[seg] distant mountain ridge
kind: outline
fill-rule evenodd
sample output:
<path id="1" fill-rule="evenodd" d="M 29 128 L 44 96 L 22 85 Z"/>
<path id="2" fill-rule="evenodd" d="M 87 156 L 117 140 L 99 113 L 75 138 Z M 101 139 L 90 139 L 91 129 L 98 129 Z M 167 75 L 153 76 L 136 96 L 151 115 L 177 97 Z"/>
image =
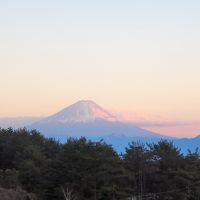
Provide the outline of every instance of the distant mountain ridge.
<path id="1" fill-rule="evenodd" d="M 30 125 L 34 123 L 43 119 L 43 117 L 1 117 L 0 120 L 0 127 L 3 128 L 7 128 L 11 127 L 16 129 L 25 127 Z"/>

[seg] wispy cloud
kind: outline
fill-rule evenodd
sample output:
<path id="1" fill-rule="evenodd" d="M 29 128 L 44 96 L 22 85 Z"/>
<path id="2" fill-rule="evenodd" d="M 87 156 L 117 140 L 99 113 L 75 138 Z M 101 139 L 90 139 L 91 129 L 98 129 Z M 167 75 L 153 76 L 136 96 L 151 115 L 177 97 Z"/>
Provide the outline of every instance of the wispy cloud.
<path id="1" fill-rule="evenodd" d="M 128 122 L 133 123 L 137 126 L 151 131 L 167 135 L 179 137 L 192 137 L 196 136 L 200 134 L 200 121 L 185 120 L 177 119 L 176 119 L 172 117 L 168 117 L 164 116 L 147 114 L 138 112 L 123 112 L 121 113 L 117 113 L 117 115 L 119 119 L 120 120 Z"/>

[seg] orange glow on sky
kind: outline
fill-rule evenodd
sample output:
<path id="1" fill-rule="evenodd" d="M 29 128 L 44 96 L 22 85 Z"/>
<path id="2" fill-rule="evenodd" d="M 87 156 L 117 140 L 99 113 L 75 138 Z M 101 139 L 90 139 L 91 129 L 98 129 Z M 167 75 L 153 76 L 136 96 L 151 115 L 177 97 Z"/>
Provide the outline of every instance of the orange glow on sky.
<path id="1" fill-rule="evenodd" d="M 0 90 L 1 94 L 0 103 L 0 117 L 9 116 L 47 116 L 81 99 L 90 99 L 110 110 L 120 111 L 127 110 L 131 112 L 148 113 L 161 116 L 168 116 L 176 120 L 200 121 L 200 56 L 200 11 L 200 2 L 196 0 L 192 2 L 182 0 L 174 1 L 170 0 L 166 1 L 131 1 L 127 0 L 123 1 L 92 1 L 88 0 L 82 1 L 78 0 L 68 1 L 61 0 L 55 1 L 19 1 L 10 0 L 1 2 L 0 11 L 0 24 L 1 28 L 0 43 Z"/>

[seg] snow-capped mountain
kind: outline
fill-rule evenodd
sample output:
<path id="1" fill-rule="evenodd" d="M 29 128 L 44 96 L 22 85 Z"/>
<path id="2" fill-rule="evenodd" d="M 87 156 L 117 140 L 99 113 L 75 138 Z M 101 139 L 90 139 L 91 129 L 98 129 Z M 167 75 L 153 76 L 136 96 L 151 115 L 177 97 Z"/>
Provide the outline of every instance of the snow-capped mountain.
<path id="1" fill-rule="evenodd" d="M 112 138 L 117 137 L 130 137 L 139 138 L 145 140 L 149 140 L 153 138 L 169 138 L 166 136 L 160 135 L 140 128 L 136 126 L 132 123 L 123 122 L 118 120 L 118 118 L 101 107 L 94 102 L 89 100 L 82 100 L 46 118 L 29 126 L 28 128 L 35 129 L 40 131 L 47 136 L 55 137 L 60 138 L 72 137 L 79 137 L 84 136 L 90 138 L 104 138 L 105 136 L 110 138 L 112 135 Z"/>
<path id="2" fill-rule="evenodd" d="M 49 117 L 45 119 L 45 121 L 52 122 L 71 123 L 88 122 L 92 122 L 96 120 L 114 121 L 117 121 L 117 118 L 101 107 L 94 102 L 90 100 L 81 100 L 74 104 Z"/>

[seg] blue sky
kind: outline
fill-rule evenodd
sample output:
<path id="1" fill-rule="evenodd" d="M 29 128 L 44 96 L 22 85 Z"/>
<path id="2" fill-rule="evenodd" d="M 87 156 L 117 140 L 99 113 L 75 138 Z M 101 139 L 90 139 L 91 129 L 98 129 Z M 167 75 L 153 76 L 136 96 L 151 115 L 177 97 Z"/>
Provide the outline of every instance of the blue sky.
<path id="1" fill-rule="evenodd" d="M 47 115 L 79 99 L 92 99 L 106 107 L 115 110 L 127 110 L 168 115 L 186 119 L 200 119 L 200 94 L 199 90 L 200 84 L 200 61 L 199 57 L 200 51 L 200 1 L 170 0 L 166 1 L 150 0 L 125 1 L 111 0 L 91 1 L 65 0 L 39 0 L 32 1 L 18 0 L 0 1 L 0 25 L 1 29 L 0 40 L 0 69 L 1 73 L 0 88 L 2 97 L 0 101 L 0 116 L 33 115 Z"/>

